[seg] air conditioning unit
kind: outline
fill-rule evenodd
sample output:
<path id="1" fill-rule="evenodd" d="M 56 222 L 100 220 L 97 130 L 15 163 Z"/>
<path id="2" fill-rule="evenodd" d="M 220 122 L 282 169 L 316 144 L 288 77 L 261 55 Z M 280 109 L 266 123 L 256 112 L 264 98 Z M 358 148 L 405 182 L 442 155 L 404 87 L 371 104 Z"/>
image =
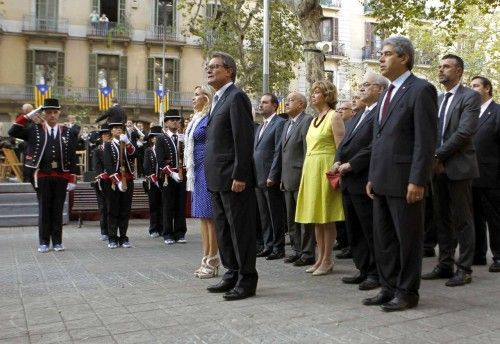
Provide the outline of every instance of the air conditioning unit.
<path id="1" fill-rule="evenodd" d="M 332 51 L 332 42 L 325 41 L 321 41 L 317 43 L 316 44 L 316 48 L 324 53 L 326 53 Z"/>

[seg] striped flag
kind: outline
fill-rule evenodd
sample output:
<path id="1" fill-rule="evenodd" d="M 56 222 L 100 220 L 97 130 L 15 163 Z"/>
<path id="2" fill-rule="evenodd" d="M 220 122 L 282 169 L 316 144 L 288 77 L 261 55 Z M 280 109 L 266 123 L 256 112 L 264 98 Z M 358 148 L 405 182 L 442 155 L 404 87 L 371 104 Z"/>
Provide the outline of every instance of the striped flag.
<path id="1" fill-rule="evenodd" d="M 98 99 L 99 111 L 104 111 L 110 108 L 112 102 L 111 101 L 114 95 L 114 90 L 110 87 L 104 87 L 98 89 Z"/>
<path id="2" fill-rule="evenodd" d="M 45 99 L 47 98 L 51 98 L 51 87 L 47 85 L 43 84 L 39 84 L 41 85 L 35 85 L 35 97 L 34 101 L 35 105 L 35 109 L 43 105 Z"/>
<path id="3" fill-rule="evenodd" d="M 278 109 L 277 107 L 277 112 L 275 113 L 280 114 L 281 114 L 286 112 L 285 107 L 286 98 L 284 96 L 279 102 Z"/>
<path id="4" fill-rule="evenodd" d="M 163 99 L 164 103 L 164 107 L 163 108 L 165 113 L 169 108 L 169 92 L 167 91 L 165 95 L 165 97 L 163 97 L 163 92 L 160 88 L 155 91 L 154 104 L 154 111 L 158 113 L 160 112 L 160 106 Z"/>

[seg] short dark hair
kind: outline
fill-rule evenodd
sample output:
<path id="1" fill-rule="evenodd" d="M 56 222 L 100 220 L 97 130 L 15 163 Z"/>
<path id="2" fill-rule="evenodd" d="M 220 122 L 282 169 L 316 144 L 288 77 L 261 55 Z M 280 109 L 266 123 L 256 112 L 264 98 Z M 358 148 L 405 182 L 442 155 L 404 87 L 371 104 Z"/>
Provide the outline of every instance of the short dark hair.
<path id="1" fill-rule="evenodd" d="M 483 86 L 484 87 L 489 87 L 489 91 L 488 93 L 491 98 L 493 94 L 493 87 L 491 81 L 487 78 L 482 76 L 476 75 L 478 76 L 474 76 L 471 80 L 472 81 L 476 79 L 480 79 Z"/>
<path id="2" fill-rule="evenodd" d="M 389 45 L 393 46 L 394 50 L 398 56 L 406 55 L 408 58 L 407 66 L 408 70 L 412 70 L 414 64 L 414 60 L 415 52 L 413 44 L 411 40 L 403 36 L 392 36 L 385 39 L 382 43 L 382 47 Z"/>
<path id="3" fill-rule="evenodd" d="M 214 52 L 211 57 L 214 58 L 221 58 L 223 62 L 224 67 L 227 68 L 231 68 L 232 70 L 231 79 L 234 83 L 235 82 L 237 73 L 237 70 L 236 63 L 233 57 L 227 53 L 218 51 L 219 52 Z"/>
<path id="4" fill-rule="evenodd" d="M 275 95 L 271 93 L 265 93 L 261 96 L 269 96 L 271 99 L 271 103 L 275 105 L 275 111 L 279 106 L 279 101 L 276 95 Z"/>
<path id="5" fill-rule="evenodd" d="M 463 71 L 464 71 L 464 62 L 462 58 L 456 55 L 452 54 L 445 54 L 441 59 L 441 60 L 448 59 L 453 59 L 455 60 L 458 67 Z"/>

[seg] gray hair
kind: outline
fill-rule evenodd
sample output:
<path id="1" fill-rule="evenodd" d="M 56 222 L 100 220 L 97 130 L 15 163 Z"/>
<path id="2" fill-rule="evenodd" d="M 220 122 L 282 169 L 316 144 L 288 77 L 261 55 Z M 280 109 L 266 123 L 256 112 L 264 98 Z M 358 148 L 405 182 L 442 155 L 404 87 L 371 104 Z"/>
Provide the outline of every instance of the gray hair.
<path id="1" fill-rule="evenodd" d="M 393 46 L 396 53 L 400 56 L 404 55 L 408 56 L 407 69 L 412 70 L 414 63 L 414 57 L 415 53 L 413 43 L 407 38 L 403 36 L 393 36 L 388 38 L 383 41 L 382 46 L 389 45 Z"/>
<path id="2" fill-rule="evenodd" d="M 32 111 L 33 110 L 33 106 L 31 104 L 27 103 L 22 105 L 22 109 L 23 113 L 28 113 Z"/>
<path id="3" fill-rule="evenodd" d="M 304 109 L 308 106 L 307 97 L 303 94 L 299 92 L 292 92 L 293 95 L 296 96 L 303 105 Z"/>
<path id="4" fill-rule="evenodd" d="M 237 73 L 237 69 L 235 60 L 232 56 L 224 52 L 214 52 L 211 57 L 214 58 L 218 58 L 222 59 L 224 67 L 227 68 L 231 68 L 233 72 L 232 71 L 231 78 L 234 83 L 235 82 Z"/>
<path id="5" fill-rule="evenodd" d="M 380 74 L 376 73 L 371 73 L 374 75 L 375 81 L 377 84 L 383 87 L 383 91 L 384 90 L 389 86 L 389 82 L 387 78 L 386 78 Z"/>

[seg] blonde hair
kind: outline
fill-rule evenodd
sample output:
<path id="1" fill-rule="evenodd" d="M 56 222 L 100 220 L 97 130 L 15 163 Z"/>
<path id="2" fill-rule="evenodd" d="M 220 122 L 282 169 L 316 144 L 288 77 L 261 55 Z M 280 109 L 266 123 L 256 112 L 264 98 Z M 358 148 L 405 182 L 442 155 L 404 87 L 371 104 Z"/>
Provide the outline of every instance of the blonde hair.
<path id="1" fill-rule="evenodd" d="M 207 99 L 207 103 L 205 104 L 203 108 L 200 112 L 204 114 L 208 112 L 208 111 L 211 107 L 213 97 L 215 93 L 215 91 L 213 87 L 207 84 L 196 86 L 195 86 L 194 90 L 196 91 L 196 89 L 200 89 L 203 94 Z"/>
<path id="2" fill-rule="evenodd" d="M 325 101 L 329 106 L 330 108 L 335 109 L 338 101 L 337 96 L 337 90 L 335 86 L 330 81 L 324 80 L 319 80 L 321 81 L 316 81 L 311 87 L 311 95 L 317 88 L 325 97 Z"/>

